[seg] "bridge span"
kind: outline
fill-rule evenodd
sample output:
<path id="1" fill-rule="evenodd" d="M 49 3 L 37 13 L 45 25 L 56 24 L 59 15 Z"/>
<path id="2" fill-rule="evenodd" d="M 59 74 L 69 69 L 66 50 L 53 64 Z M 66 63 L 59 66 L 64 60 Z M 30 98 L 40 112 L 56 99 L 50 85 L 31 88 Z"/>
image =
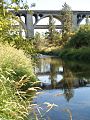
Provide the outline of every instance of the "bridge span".
<path id="1" fill-rule="evenodd" d="M 33 37 L 34 35 L 34 29 L 46 29 L 50 26 L 46 25 L 37 25 L 38 22 L 42 19 L 46 17 L 48 17 L 52 15 L 53 17 L 57 19 L 61 22 L 61 25 L 56 25 L 57 30 L 58 29 L 62 29 L 63 24 L 62 23 L 63 22 L 61 18 L 60 20 L 60 14 L 61 10 L 34 10 L 30 11 L 24 10 L 23 9 L 18 11 L 17 12 L 13 10 L 9 10 L 9 11 L 14 13 L 15 15 L 20 17 L 23 16 L 25 17 L 25 23 L 23 23 L 23 25 L 26 30 L 26 37 Z M 72 11 L 72 24 L 73 30 L 78 28 L 78 25 L 79 27 L 81 21 L 85 18 L 87 18 L 87 20 L 90 16 L 90 11 L 79 11 L 75 10 L 77 11 Z M 33 17 L 35 17 L 35 22 L 33 22 Z M 85 21 L 88 22 L 88 20 Z"/>

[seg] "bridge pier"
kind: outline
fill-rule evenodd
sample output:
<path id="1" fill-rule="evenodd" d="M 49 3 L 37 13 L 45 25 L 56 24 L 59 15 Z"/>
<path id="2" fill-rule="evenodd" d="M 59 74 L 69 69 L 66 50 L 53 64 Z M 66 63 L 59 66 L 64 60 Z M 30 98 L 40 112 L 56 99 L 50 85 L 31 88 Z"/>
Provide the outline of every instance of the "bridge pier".
<path id="1" fill-rule="evenodd" d="M 72 19 L 72 31 L 73 31 L 77 30 L 79 26 L 77 22 L 77 13 L 75 14 L 73 14 Z"/>
<path id="2" fill-rule="evenodd" d="M 25 25 L 26 23 L 26 30 L 27 28 L 26 33 L 26 37 L 29 38 L 33 37 L 34 35 L 34 29 L 33 22 L 33 18 L 32 14 L 28 13 L 26 15 Z"/>
<path id="3" fill-rule="evenodd" d="M 90 16 L 86 15 L 86 23 L 88 26 L 89 22 L 89 17 Z"/>

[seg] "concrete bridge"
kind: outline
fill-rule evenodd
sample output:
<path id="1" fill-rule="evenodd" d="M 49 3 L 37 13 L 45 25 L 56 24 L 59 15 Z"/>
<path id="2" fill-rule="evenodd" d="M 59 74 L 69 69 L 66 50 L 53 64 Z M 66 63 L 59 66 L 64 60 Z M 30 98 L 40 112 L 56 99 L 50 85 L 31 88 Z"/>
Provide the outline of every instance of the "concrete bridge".
<path id="1" fill-rule="evenodd" d="M 36 75 L 41 76 L 45 75 L 43 76 L 47 75 L 50 75 L 52 73 L 49 71 L 45 72 L 37 72 Z M 55 72 L 56 76 L 58 73 L 59 75 L 63 75 L 63 72 L 59 71 L 57 71 Z"/>
<path id="2" fill-rule="evenodd" d="M 25 22 L 22 22 L 22 24 L 26 32 L 25 34 L 27 38 L 35 36 L 34 35 L 34 29 L 46 29 L 50 26 L 46 25 L 37 25 L 38 22 L 42 19 L 48 17 L 52 15 L 54 19 L 55 18 L 58 19 L 61 23 L 61 25 L 57 25 L 56 27 L 57 29 L 61 29 L 62 27 L 62 19 L 60 19 L 60 12 L 62 11 L 58 10 L 36 10 L 30 11 L 24 10 L 20 10 L 17 12 L 13 10 L 10 10 L 11 13 L 12 11 L 15 15 L 20 17 L 23 16 L 25 17 Z M 87 24 L 89 22 L 88 19 L 90 16 L 90 11 L 72 11 L 73 15 L 72 13 L 72 24 L 73 30 L 78 28 L 78 25 L 79 27 L 81 21 L 85 18 L 87 18 L 86 20 Z M 35 22 L 33 22 L 33 15 L 35 18 Z"/>
<path id="3" fill-rule="evenodd" d="M 36 29 L 48 29 L 49 27 L 49 25 L 37 25 L 33 28 Z M 62 29 L 62 25 L 55 25 L 55 28 L 58 29 Z"/>

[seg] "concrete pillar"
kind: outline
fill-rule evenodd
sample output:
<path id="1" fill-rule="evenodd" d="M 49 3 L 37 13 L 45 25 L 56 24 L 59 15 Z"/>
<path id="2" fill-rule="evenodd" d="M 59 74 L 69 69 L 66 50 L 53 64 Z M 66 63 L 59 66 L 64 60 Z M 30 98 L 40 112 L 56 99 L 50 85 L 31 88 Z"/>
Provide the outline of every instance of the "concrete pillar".
<path id="1" fill-rule="evenodd" d="M 78 27 L 77 20 L 77 14 L 73 14 L 72 17 L 72 29 L 73 31 L 77 30 L 79 26 Z"/>
<path id="2" fill-rule="evenodd" d="M 19 23 L 19 35 L 22 36 L 22 26 L 20 22 Z M 20 19 L 21 22 L 21 17 L 19 17 Z"/>
<path id="3" fill-rule="evenodd" d="M 88 26 L 89 22 L 89 16 L 87 14 L 86 19 L 86 23 Z"/>
<path id="4" fill-rule="evenodd" d="M 33 18 L 32 14 L 27 13 L 26 15 L 26 19 L 25 22 L 27 31 L 26 32 L 26 37 L 29 38 L 34 37 L 34 29 L 33 22 Z"/>

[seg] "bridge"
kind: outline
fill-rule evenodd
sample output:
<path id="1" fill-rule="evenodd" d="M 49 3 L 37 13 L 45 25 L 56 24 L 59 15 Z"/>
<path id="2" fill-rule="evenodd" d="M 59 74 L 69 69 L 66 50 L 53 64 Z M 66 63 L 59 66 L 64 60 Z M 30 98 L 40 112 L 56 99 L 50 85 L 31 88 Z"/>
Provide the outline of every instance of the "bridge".
<path id="1" fill-rule="evenodd" d="M 33 28 L 36 29 L 48 29 L 49 27 L 49 25 L 37 25 Z M 62 25 L 55 25 L 55 28 L 58 29 L 62 29 Z"/>
<path id="2" fill-rule="evenodd" d="M 22 22 L 22 24 L 25 30 L 25 34 L 27 38 L 35 36 L 34 35 L 34 29 L 48 29 L 49 26 L 47 25 L 37 25 L 37 24 L 40 20 L 44 18 L 49 17 L 52 15 L 54 19 L 55 18 L 57 19 L 61 22 L 61 25 L 56 25 L 56 29 L 62 29 L 63 24 L 62 23 L 63 22 L 61 18 L 60 19 L 60 15 L 61 11 L 59 10 L 35 10 L 31 11 L 27 10 L 29 11 L 25 10 L 20 10 L 17 12 L 13 10 L 8 10 L 17 16 L 19 17 L 24 16 L 25 18 L 25 22 Z M 72 11 L 72 24 L 73 30 L 77 29 L 80 24 L 81 21 L 85 18 L 87 18 L 86 22 L 88 23 L 89 22 L 88 19 L 90 16 L 90 11 Z M 33 17 L 35 18 L 35 22 L 33 22 Z"/>
<path id="3" fill-rule="evenodd" d="M 41 76 L 45 75 L 43 76 L 47 75 L 50 75 L 52 73 L 49 71 L 45 72 L 37 72 L 36 75 Z M 59 71 L 57 71 L 55 72 L 56 76 L 58 73 L 59 75 L 63 75 L 63 72 Z"/>

